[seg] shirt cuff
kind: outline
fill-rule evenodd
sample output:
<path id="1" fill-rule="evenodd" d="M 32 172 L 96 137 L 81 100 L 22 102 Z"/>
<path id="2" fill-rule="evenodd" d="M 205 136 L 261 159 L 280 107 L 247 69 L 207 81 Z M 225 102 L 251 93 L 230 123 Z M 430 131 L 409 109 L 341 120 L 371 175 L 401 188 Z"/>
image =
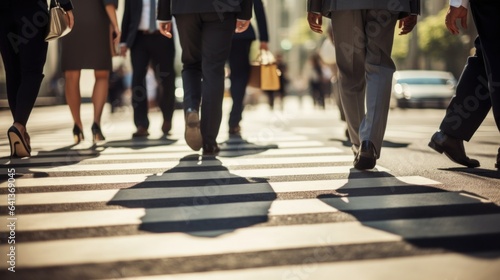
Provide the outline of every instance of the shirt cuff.
<path id="1" fill-rule="evenodd" d="M 157 20 L 158 23 L 169 23 L 172 21 L 170 20 Z"/>
<path id="2" fill-rule="evenodd" d="M 469 0 L 450 0 L 450 6 L 457 7 L 457 8 L 461 6 L 464 6 L 462 7 L 468 8 Z"/>

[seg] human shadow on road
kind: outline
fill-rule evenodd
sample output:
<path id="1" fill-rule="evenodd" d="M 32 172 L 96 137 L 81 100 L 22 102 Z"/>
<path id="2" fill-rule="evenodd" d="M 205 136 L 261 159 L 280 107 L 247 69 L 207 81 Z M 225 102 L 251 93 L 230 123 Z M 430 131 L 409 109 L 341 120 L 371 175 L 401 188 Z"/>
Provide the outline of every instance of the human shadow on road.
<path id="1" fill-rule="evenodd" d="M 221 151 L 219 155 L 222 157 L 237 157 L 261 153 L 270 149 L 278 149 L 278 145 L 276 144 L 259 145 L 248 141 L 243 138 L 239 135 L 235 135 L 230 137 L 225 141 L 220 144 Z"/>
<path id="2" fill-rule="evenodd" d="M 175 144 L 179 140 L 162 137 L 158 139 L 144 138 L 135 138 L 123 140 L 108 141 L 102 144 L 102 147 L 109 148 L 129 148 L 133 150 L 138 150 L 146 148 L 171 145 Z"/>
<path id="3" fill-rule="evenodd" d="M 421 185 L 403 181 L 386 172 L 362 172 L 352 169 L 346 184 L 328 194 L 324 194 L 317 196 L 321 201 L 341 212 L 349 214 L 353 221 L 359 221 L 365 227 L 382 231 L 388 234 L 392 242 L 380 243 L 379 250 L 391 247 L 400 249 L 400 253 L 408 255 L 452 252 L 467 253 L 500 250 L 500 207 L 493 203 L 477 195 L 462 191 L 458 192 L 450 192 L 438 187 L 438 182 Z M 366 242 L 382 242 L 377 239 L 371 241 L 369 235 L 375 232 L 368 230 Z M 407 247 L 408 243 L 414 247 Z"/>
<path id="4" fill-rule="evenodd" d="M 140 230 L 157 233 L 170 232 L 184 232 L 194 236 L 207 237 L 216 237 L 243 227 L 249 227 L 267 221 L 270 207 L 276 195 L 266 178 L 245 178 L 230 171 L 218 158 L 196 155 L 189 155 L 179 160 L 178 165 L 160 174 L 149 176 L 145 181 L 127 189 L 120 190 L 107 205 L 118 205 L 133 208 L 145 208 L 145 214 L 141 219 Z"/>

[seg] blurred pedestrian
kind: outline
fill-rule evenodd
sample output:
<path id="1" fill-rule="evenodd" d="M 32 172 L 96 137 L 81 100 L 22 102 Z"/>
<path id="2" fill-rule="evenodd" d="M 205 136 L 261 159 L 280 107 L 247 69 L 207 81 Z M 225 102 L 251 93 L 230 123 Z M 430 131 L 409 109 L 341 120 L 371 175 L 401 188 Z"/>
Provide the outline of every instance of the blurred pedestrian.
<path id="1" fill-rule="evenodd" d="M 280 85 L 279 89 L 275 91 L 264 91 L 267 95 L 269 104 L 271 109 L 275 109 L 275 102 L 276 98 L 280 98 L 280 109 L 283 110 L 284 108 L 284 98 L 287 93 L 287 87 L 289 82 L 288 77 L 288 67 L 286 62 L 285 62 L 283 54 L 279 53 L 276 56 L 276 60 L 277 68 L 280 73 L 279 79 Z"/>
<path id="2" fill-rule="evenodd" d="M 185 138 L 189 147 L 196 151 L 202 148 L 205 155 L 216 155 L 220 151 L 216 139 L 218 135 L 222 116 L 222 104 L 224 93 L 225 62 L 229 59 L 232 37 L 235 31 L 239 33 L 244 31 L 248 28 L 252 14 L 252 0 L 219 0 L 216 5 L 211 1 L 185 0 L 159 0 L 158 18 L 162 34 L 171 38 L 172 13 L 175 17 L 182 49 L 182 59 L 183 67 L 182 74 L 184 90 L 184 104 L 186 128 L 185 133 Z M 201 104 L 201 120 L 198 112 Z"/>
<path id="3" fill-rule="evenodd" d="M 337 9 L 337 0 L 308 0 L 308 20 L 310 27 L 314 32 L 322 33 L 322 15 L 331 17 L 336 56 L 339 69 L 339 79 L 341 87 L 341 99 L 348 126 L 349 133 L 355 155 L 354 165 L 356 169 L 364 170 L 374 168 L 379 157 L 387 122 L 391 92 L 392 81 L 395 65 L 391 57 L 394 33 L 396 22 L 403 12 L 405 17 L 400 20 L 399 27 L 403 29 L 400 34 L 407 34 L 413 29 L 417 21 L 417 15 L 407 15 L 411 11 L 411 2 L 419 0 L 400 0 L 396 6 L 393 0 L 382 0 L 378 1 L 366 0 L 343 2 L 342 9 Z"/>
<path id="4" fill-rule="evenodd" d="M 305 70 L 307 74 L 309 86 L 309 91 L 313 100 L 315 106 L 321 109 L 325 109 L 325 98 L 328 94 L 331 89 L 331 82 L 332 74 L 331 69 L 327 65 L 323 63 L 318 53 L 315 52 L 310 56 L 309 63 L 306 65 Z"/>
<path id="5" fill-rule="evenodd" d="M 155 100 L 162 113 L 163 119 L 163 123 L 161 129 L 164 135 L 168 135 L 172 126 L 172 119 L 175 103 L 175 75 L 174 66 L 175 50 L 174 41 L 162 36 L 156 23 L 157 13 L 157 0 L 126 0 L 122 23 L 121 50 L 122 56 L 125 56 L 128 49 L 130 49 L 130 53 L 133 73 L 132 80 L 132 105 L 134 112 L 134 121 L 137 131 L 133 133 L 132 137 L 145 137 L 149 135 L 148 129 L 150 124 L 148 117 L 148 99 L 146 77 L 150 64 L 155 74 L 157 87 Z"/>
<path id="6" fill-rule="evenodd" d="M 79 23 L 70 34 L 62 39 L 62 69 L 65 75 L 65 96 L 71 112 L 74 123 L 73 132 L 75 143 L 84 140 L 83 127 L 80 114 L 81 99 L 80 86 L 81 69 L 94 69 L 95 82 L 92 95 L 92 101 L 94 109 L 93 122 L 91 129 L 93 136 L 93 142 L 101 141 L 105 139 L 100 126 L 103 109 L 106 102 L 109 88 L 109 78 L 112 67 L 112 48 L 114 50 L 120 39 L 120 33 L 117 21 L 116 10 L 118 4 L 118 0 L 73 0 L 75 8 L 75 18 Z"/>
<path id="7" fill-rule="evenodd" d="M 249 27 L 245 32 L 234 34 L 229 57 L 230 75 L 231 86 L 230 87 L 230 93 L 233 101 L 228 123 L 229 125 L 229 135 L 240 135 L 241 129 L 239 124 L 242 118 L 242 114 L 244 107 L 244 100 L 251 69 L 249 58 L 252 42 L 257 39 L 255 31 L 251 23 Z M 269 39 L 266 16 L 264 6 L 261 0 L 254 0 L 254 9 L 258 30 L 260 44 L 259 47 L 260 50 L 268 50 L 268 43 Z"/>
<path id="8" fill-rule="evenodd" d="M 13 124 L 9 129 L 7 135 L 9 139 L 11 157 L 31 157 L 31 147 L 30 138 L 26 126 L 40 89 L 41 83 L 44 77 L 43 70 L 46 59 L 48 44 L 45 40 L 48 26 L 48 9 L 46 1 L 32 0 L 2 0 L 0 4 L 0 50 L 6 74 L 7 96 L 10 110 L 13 117 Z M 70 0 L 59 0 L 61 6 L 67 13 L 72 29 L 74 24 L 73 7 Z M 56 4 L 52 0 L 51 7 Z"/>
<path id="9" fill-rule="evenodd" d="M 480 1 L 470 0 L 470 8 L 478 33 L 475 43 L 476 50 L 474 55 L 469 57 L 456 87 L 456 92 L 447 109 L 446 115 L 440 125 L 440 130 L 433 135 L 429 143 L 430 147 L 438 152 L 443 153 L 454 162 L 469 167 L 480 167 L 479 161 L 470 158 L 466 155 L 463 141 L 469 141 L 485 118 L 492 106 L 495 121 L 500 132 L 500 32 L 498 28 L 500 24 L 500 2 L 496 0 L 486 0 Z M 445 22 L 448 29 L 452 34 L 459 34 L 459 29 L 457 25 L 458 20 L 463 28 L 467 28 L 468 6 L 468 0 L 450 0 L 450 5 Z M 500 149 L 499 147 L 496 162 L 496 168 L 500 168 Z"/>
<path id="10" fill-rule="evenodd" d="M 117 108 L 124 106 L 123 97 L 124 94 L 127 89 L 125 79 L 126 74 L 125 71 L 125 66 L 122 64 L 110 73 L 109 85 L 108 96 L 108 101 L 111 107 L 111 113 L 116 112 Z"/>

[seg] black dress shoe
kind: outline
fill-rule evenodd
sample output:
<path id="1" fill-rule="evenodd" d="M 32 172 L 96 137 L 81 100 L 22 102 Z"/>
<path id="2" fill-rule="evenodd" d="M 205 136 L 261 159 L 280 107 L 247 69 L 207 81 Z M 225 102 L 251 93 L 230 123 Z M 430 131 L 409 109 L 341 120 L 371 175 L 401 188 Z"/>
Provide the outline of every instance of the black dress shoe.
<path id="1" fill-rule="evenodd" d="M 214 145 L 203 145 L 203 155 L 211 156 L 215 156 L 219 154 L 220 150 L 220 149 L 217 144 L 212 144 Z"/>
<path id="2" fill-rule="evenodd" d="M 132 137 L 135 138 L 141 138 L 149 136 L 149 133 L 147 128 L 140 126 L 138 128 L 137 126 L 137 131 L 132 134 Z"/>
<path id="3" fill-rule="evenodd" d="M 358 152 L 354 161 L 354 166 L 356 169 L 363 170 L 372 169 L 374 168 L 376 164 L 377 154 L 374 146 L 372 142 L 366 140 L 362 142 Z"/>
<path id="4" fill-rule="evenodd" d="M 497 156 L 497 160 L 495 166 L 497 169 L 500 169 L 500 147 L 498 150 Z"/>
<path id="5" fill-rule="evenodd" d="M 472 168 L 481 166 L 480 164 L 476 159 L 471 159 L 466 155 L 463 143 L 463 140 L 462 140 L 449 136 L 443 132 L 437 131 L 432 137 L 428 145 L 430 147 L 439 153 L 444 153 L 449 159 L 458 164 L 466 166 Z"/>

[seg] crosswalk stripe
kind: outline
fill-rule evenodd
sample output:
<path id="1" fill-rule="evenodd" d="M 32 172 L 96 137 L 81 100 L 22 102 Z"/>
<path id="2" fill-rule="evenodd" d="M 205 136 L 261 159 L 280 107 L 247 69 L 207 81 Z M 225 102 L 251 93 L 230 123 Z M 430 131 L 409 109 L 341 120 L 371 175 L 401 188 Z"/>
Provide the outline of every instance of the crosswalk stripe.
<path id="1" fill-rule="evenodd" d="M 143 209 L 145 208 L 82 211 L 55 213 L 23 214 L 16 216 L 21 222 L 16 228 L 20 231 L 32 231 L 71 228 L 122 225 L 131 225 L 160 222 L 169 222 L 203 220 L 260 216 L 291 215 L 322 213 L 331 213 L 341 211 L 351 211 L 371 209 L 375 210 L 397 208 L 442 206 L 474 204 L 480 203 L 480 201 L 467 196 L 463 196 L 459 193 L 443 192 L 445 193 L 388 195 L 347 198 L 343 197 L 312 199 L 288 200 L 258 201 L 217 204 L 212 205 L 200 203 L 194 200 L 192 205 L 180 205 L 176 207 Z M 0 228 L 0 232 L 7 232 L 8 228 Z M 4 221 L 9 217 L 0 216 Z"/>
<path id="2" fill-rule="evenodd" d="M 491 215 L 479 215 L 471 217 L 449 217 L 443 218 L 394 220 L 390 221 L 331 223 L 308 225 L 281 226 L 261 228 L 244 228 L 212 238 L 203 238 L 183 233 L 164 233 L 129 236 L 75 239 L 40 242 L 30 242 L 17 245 L 17 253 L 24 258 L 19 258 L 17 265 L 24 268 L 61 265 L 72 265 L 86 263 L 96 263 L 139 260 L 187 256 L 247 252 L 255 252 L 265 250 L 277 250 L 338 245 L 400 241 L 404 239 L 448 237 L 496 233 L 500 233 L 500 213 Z M 1 254 L 0 267 L 4 270 L 7 266 L 7 254 Z M 1 250 L 6 251 L 7 245 L 1 245 Z"/>
<path id="3" fill-rule="evenodd" d="M 71 203 L 98 202 L 105 202 L 113 199 L 121 201 L 175 198 L 190 197 L 194 198 L 197 197 L 219 195 L 223 188 L 223 195 L 238 195 L 262 193 L 270 193 L 303 192 L 336 190 L 340 188 L 347 190 L 355 188 L 365 188 L 386 187 L 391 188 L 412 185 L 439 185 L 439 182 L 418 176 L 410 176 L 406 177 L 387 177 L 364 179 L 342 179 L 307 181 L 295 181 L 237 184 L 219 185 L 219 191 L 213 189 L 214 185 L 205 190 L 199 186 L 175 188 L 155 188 L 133 189 L 98 190 L 84 191 L 51 192 L 35 193 L 28 193 L 17 196 L 16 201 L 16 205 L 35 205 Z M 7 195 L 0 195 L 0 206 L 7 206 Z"/>
<path id="4" fill-rule="evenodd" d="M 388 280 L 396 280 L 447 279 L 452 275 L 461 276 L 456 279 L 496 279 L 500 270 L 500 259 L 497 254 L 487 253 L 479 253 L 466 255 L 454 253 L 441 254 L 411 257 L 390 258 L 371 260 L 361 260 L 354 262 L 326 263 L 313 263 L 305 262 L 299 265 L 294 265 L 222 271 L 215 271 L 179 274 L 120 278 L 124 280 L 227 280 L 284 279 L 304 279 L 327 280 L 332 279 L 332 275 L 342 275 L 341 279 L 350 280 L 366 279 L 371 280 L 381 279 Z M 316 262 L 325 257 L 318 253 Z M 418 271 L 418 273 L 408 273 L 411 271 Z"/>
<path id="5" fill-rule="evenodd" d="M 340 156 L 292 157 L 266 158 L 220 158 L 217 160 L 201 160 L 199 166 L 209 167 L 210 166 L 220 166 L 221 162 L 226 167 L 250 165 L 293 164 L 327 163 L 350 162 L 354 159 L 352 155 L 346 155 L 344 156 Z M 129 162 L 127 163 L 101 164 L 82 164 L 43 168 L 16 168 L 16 172 L 20 173 L 39 172 L 48 172 L 52 173 L 63 172 L 92 171 L 109 171 L 118 170 L 137 169 L 139 163 L 135 162 Z M 169 161 L 167 162 L 145 162 L 140 164 L 140 169 L 146 169 L 161 168 L 166 169 L 176 167 L 192 167 L 193 163 L 187 162 Z"/>
<path id="6" fill-rule="evenodd" d="M 290 168 L 275 168 L 261 169 L 239 170 L 209 171 L 198 172 L 195 170 L 191 172 L 181 172 L 158 174 L 143 174 L 121 175 L 105 175 L 92 177 L 86 176 L 53 177 L 35 178 L 21 178 L 16 181 L 16 188 L 31 187 L 56 186 L 62 186 L 100 184 L 134 183 L 149 182 L 164 182 L 182 180 L 214 180 L 217 182 L 222 179 L 233 178 L 251 178 L 257 176 L 260 178 L 264 178 L 276 176 L 320 175 L 339 174 L 356 173 L 363 172 L 355 169 L 350 166 L 331 166 L 329 167 L 312 167 Z M 388 171 L 388 169 L 376 165 L 376 170 L 381 171 Z M 0 187 L 7 187 L 8 183 L 4 181 Z"/>
<path id="7" fill-rule="evenodd" d="M 46 157 L 40 154 L 28 159 L 14 159 L 10 162 L 14 163 L 33 164 L 32 165 L 53 163 L 76 162 L 84 162 L 91 160 L 94 162 L 102 161 L 121 160 L 137 161 L 137 159 L 145 160 L 178 159 L 184 157 L 193 152 L 187 149 L 183 152 L 173 152 L 169 149 L 142 149 L 139 151 L 130 152 L 130 149 L 118 148 L 112 148 L 101 151 L 81 150 L 70 150 L 63 152 L 46 152 L 52 157 Z M 337 154 L 345 151 L 335 147 L 311 147 L 313 148 L 303 147 L 305 148 L 269 149 L 260 152 L 255 155 L 262 156 L 300 155 L 314 155 Z M 220 158 L 237 155 L 245 150 L 229 151 L 222 150 Z M 5 166 L 0 169 L 6 169 Z"/>

